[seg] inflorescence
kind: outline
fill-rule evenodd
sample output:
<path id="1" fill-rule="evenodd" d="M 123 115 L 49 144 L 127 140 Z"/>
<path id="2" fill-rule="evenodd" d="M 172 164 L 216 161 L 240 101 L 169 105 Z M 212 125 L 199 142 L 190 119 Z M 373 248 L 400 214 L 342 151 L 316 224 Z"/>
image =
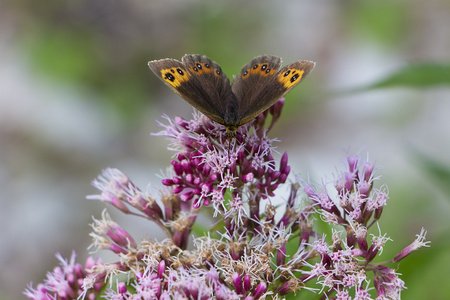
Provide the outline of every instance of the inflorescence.
<path id="1" fill-rule="evenodd" d="M 277 139 L 268 139 L 267 134 L 279 118 L 284 103 L 282 99 L 252 122 L 240 127 L 234 139 L 229 137 L 222 126 L 197 113 L 191 121 L 180 118 L 172 120 L 165 116 L 168 124 L 159 124 L 165 129 L 156 135 L 165 136 L 170 140 L 170 150 L 177 151 L 171 163 L 172 171 L 161 181 L 165 187 L 158 197 L 142 191 L 127 176 L 117 169 L 108 168 L 92 183 L 101 193 L 87 198 L 107 202 L 124 213 L 144 218 L 158 225 L 168 238 L 158 242 L 143 240 L 138 242 L 105 212 L 101 220 L 94 220 L 92 233 L 94 250 L 110 250 L 119 257 L 115 263 L 104 263 L 89 257 L 84 266 L 75 262 L 75 253 L 68 262 L 58 255 L 62 266 L 47 274 L 47 279 L 35 288 L 30 284 L 24 295 L 31 299 L 94 299 L 101 296 L 107 299 L 263 299 L 280 299 L 289 293 L 316 292 L 328 299 L 398 299 L 405 286 L 398 273 L 388 265 L 399 261 L 420 247 L 427 246 L 425 230 L 417 235 L 417 239 L 390 260 L 382 263 L 374 261 L 390 239 L 378 229 L 378 234 L 369 234 L 369 229 L 378 223 L 389 198 L 387 185 L 375 185 L 380 179 L 373 164 L 354 155 L 347 156 L 344 170 L 336 174 L 333 182 L 319 184 L 301 179 L 289 182 L 290 169 L 287 153 L 282 154 L 279 162 L 275 161 Z M 209 215 L 209 231 L 195 222 L 200 213 Z M 328 224 L 331 234 L 319 233 L 314 224 L 319 221 Z M 284 201 L 275 200 L 276 193 L 282 188 L 289 191 Z M 194 228 L 203 228 L 208 233 L 192 238 Z M 271 123 L 266 126 L 269 114 Z"/>

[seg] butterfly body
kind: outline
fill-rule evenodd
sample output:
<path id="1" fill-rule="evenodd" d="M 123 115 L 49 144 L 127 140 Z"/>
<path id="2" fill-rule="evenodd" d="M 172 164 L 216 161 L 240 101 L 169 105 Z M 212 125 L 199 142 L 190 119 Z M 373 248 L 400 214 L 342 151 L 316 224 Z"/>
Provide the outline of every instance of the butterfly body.
<path id="1" fill-rule="evenodd" d="M 148 62 L 150 69 L 177 94 L 198 110 L 214 121 L 224 125 L 228 132 L 235 133 L 239 126 L 246 124 L 270 107 L 295 86 L 312 70 L 315 64 L 310 61 L 299 61 L 286 66 L 280 70 L 281 61 L 279 57 L 266 55 L 257 57 L 243 67 L 240 73 L 234 77 L 232 84 L 222 71 L 220 66 L 205 56 L 195 55 L 185 55 L 181 62 L 173 59 L 165 59 Z"/>

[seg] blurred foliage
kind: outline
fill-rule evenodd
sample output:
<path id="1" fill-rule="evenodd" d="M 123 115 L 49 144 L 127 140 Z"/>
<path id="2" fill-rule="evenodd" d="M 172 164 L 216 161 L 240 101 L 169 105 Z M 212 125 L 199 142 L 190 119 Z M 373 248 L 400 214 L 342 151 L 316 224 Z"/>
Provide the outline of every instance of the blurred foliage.
<path id="1" fill-rule="evenodd" d="M 431 180 L 442 193 L 447 195 L 450 194 L 450 166 L 446 166 L 444 162 L 438 161 L 429 156 L 419 152 L 419 151 L 414 148 L 409 149 L 413 153 L 414 160 L 419 167 L 431 178 Z M 450 198 L 448 199 L 450 204 Z"/>
<path id="2" fill-rule="evenodd" d="M 60 28 L 52 28 L 39 38 L 26 42 L 26 47 L 29 58 L 36 71 L 50 78 L 55 81 L 59 81 L 63 84 L 75 84 L 100 95 L 99 99 L 105 100 L 105 105 L 115 108 L 126 122 L 132 121 L 141 111 L 148 99 L 150 85 L 148 79 L 149 78 L 146 67 L 146 59 L 137 53 L 135 58 L 139 63 L 121 64 L 114 60 L 108 61 L 108 59 L 96 54 L 100 52 L 107 52 L 107 49 L 98 49 L 93 36 L 75 31 L 71 32 Z"/>
<path id="3" fill-rule="evenodd" d="M 348 10 L 347 28 L 354 33 L 357 39 L 374 43 L 378 43 L 390 47 L 398 47 L 399 37 L 405 36 L 407 29 L 407 24 L 409 24 L 407 17 L 407 7 L 408 3 L 403 1 L 377 0 L 379 1 L 348 1 L 344 7 Z"/>
<path id="4" fill-rule="evenodd" d="M 125 19 L 134 13 L 132 7 L 120 2 L 109 3 L 102 1 L 70 1 L 66 2 L 52 1 L 43 6 L 29 0 L 27 5 L 20 3 L 14 4 L 16 9 L 22 9 L 21 13 L 28 13 L 26 21 L 31 24 L 20 38 L 26 56 L 36 72 L 64 84 L 74 84 L 100 96 L 96 99 L 104 100 L 103 105 L 113 108 L 123 119 L 123 125 L 133 126 L 143 112 L 142 108 L 149 102 L 151 83 L 147 65 L 147 61 L 151 58 L 151 48 L 148 43 L 135 40 L 135 35 L 146 36 L 123 26 Z M 135 23 L 128 24 L 137 27 L 145 21 L 137 18 Z"/>
<path id="5" fill-rule="evenodd" d="M 450 65 L 446 65 L 441 63 L 421 63 L 419 64 L 413 64 L 406 66 L 399 70 L 372 84 L 364 88 L 367 89 L 398 87 L 420 88 L 427 88 L 439 85 L 450 85 Z"/>
<path id="6" fill-rule="evenodd" d="M 219 64 L 232 81 L 232 74 L 236 74 L 248 60 L 254 56 L 264 53 L 253 53 L 251 48 L 245 46 L 259 36 L 264 31 L 265 27 L 260 20 L 268 18 L 267 11 L 256 8 L 254 14 L 249 14 L 248 10 L 236 10 L 235 6 L 215 4 L 216 5 L 198 5 L 192 10 L 197 13 L 192 13 L 189 22 L 192 27 L 190 30 L 195 33 L 196 38 L 188 40 L 186 53 L 197 53 L 209 56 Z M 245 20 L 245 30 L 242 29 L 242 21 L 230 22 L 230 18 L 237 20 Z M 239 55 L 236 57 L 236 45 L 240 45 L 239 50 Z M 245 35 L 244 32 L 253 32 L 255 35 Z"/>
<path id="7" fill-rule="evenodd" d="M 97 68 L 98 64 L 96 57 L 91 54 L 94 52 L 94 46 L 89 35 L 87 34 L 75 32 L 71 34 L 67 34 L 67 30 L 60 28 L 48 28 L 45 35 L 23 47 L 29 51 L 31 63 L 40 71 L 56 79 L 75 82 L 82 81 L 91 82 L 96 80 L 100 75 Z"/>

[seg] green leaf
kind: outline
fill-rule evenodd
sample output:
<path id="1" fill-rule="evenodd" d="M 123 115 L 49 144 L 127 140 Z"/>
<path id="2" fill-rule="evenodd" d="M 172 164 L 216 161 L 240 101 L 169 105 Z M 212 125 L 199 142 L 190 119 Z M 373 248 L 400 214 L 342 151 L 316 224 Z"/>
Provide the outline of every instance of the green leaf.
<path id="1" fill-rule="evenodd" d="M 51 76 L 52 78 L 63 79 L 70 81 L 80 81 L 85 82 L 93 79 L 98 74 L 97 71 L 99 68 L 99 61 L 92 55 L 95 51 L 93 42 L 90 35 L 84 32 L 68 32 L 60 28 L 54 28 L 47 31 L 47 34 L 39 39 L 34 39 L 26 46 L 32 63 L 37 70 Z"/>
<path id="2" fill-rule="evenodd" d="M 414 156 L 416 161 L 421 167 L 432 179 L 435 184 L 439 186 L 442 191 L 446 193 L 450 193 L 450 185 L 449 187 L 450 179 L 450 167 L 444 165 L 443 162 L 434 159 L 418 151 L 417 149 L 411 148 L 410 150 Z"/>
<path id="3" fill-rule="evenodd" d="M 399 87 L 420 88 L 426 88 L 438 85 L 450 85 L 450 65 L 446 65 L 437 63 L 423 63 L 419 64 L 413 64 L 405 67 L 377 82 L 367 87 L 366 89 Z"/>

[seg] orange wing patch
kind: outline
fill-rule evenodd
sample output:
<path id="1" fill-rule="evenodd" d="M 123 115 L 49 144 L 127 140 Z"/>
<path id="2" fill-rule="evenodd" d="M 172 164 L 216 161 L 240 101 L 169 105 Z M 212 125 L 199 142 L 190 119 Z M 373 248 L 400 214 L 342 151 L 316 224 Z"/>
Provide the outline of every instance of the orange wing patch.
<path id="1" fill-rule="evenodd" d="M 215 76 L 221 78 L 222 76 L 222 71 L 218 69 L 214 69 L 213 73 L 214 75 Z"/>
<path id="2" fill-rule="evenodd" d="M 248 69 L 242 73 L 242 79 L 244 79 L 244 80 L 248 78 L 250 76 L 250 72 Z"/>
<path id="3" fill-rule="evenodd" d="M 280 83 L 287 89 L 288 89 L 296 85 L 301 79 L 303 75 L 304 71 L 305 70 L 293 69 L 288 69 L 284 72 L 279 74 L 277 78 Z"/>
<path id="4" fill-rule="evenodd" d="M 264 63 L 260 64 L 255 64 L 249 69 L 248 69 L 242 73 L 242 79 L 246 79 L 251 75 L 249 74 L 255 75 L 264 76 L 262 77 L 270 76 L 275 74 L 277 70 L 269 68 L 269 66 L 267 63 Z"/>
<path id="5" fill-rule="evenodd" d="M 192 73 L 201 75 L 202 74 L 211 74 L 213 71 L 213 69 L 210 64 L 207 63 L 195 62 L 194 66 L 191 66 L 189 69 Z"/>
<path id="6" fill-rule="evenodd" d="M 186 70 L 184 70 L 181 68 L 173 67 L 175 68 L 163 69 L 160 70 L 162 79 L 166 82 L 172 86 L 176 88 L 180 86 L 183 82 L 189 81 L 189 76 Z"/>

